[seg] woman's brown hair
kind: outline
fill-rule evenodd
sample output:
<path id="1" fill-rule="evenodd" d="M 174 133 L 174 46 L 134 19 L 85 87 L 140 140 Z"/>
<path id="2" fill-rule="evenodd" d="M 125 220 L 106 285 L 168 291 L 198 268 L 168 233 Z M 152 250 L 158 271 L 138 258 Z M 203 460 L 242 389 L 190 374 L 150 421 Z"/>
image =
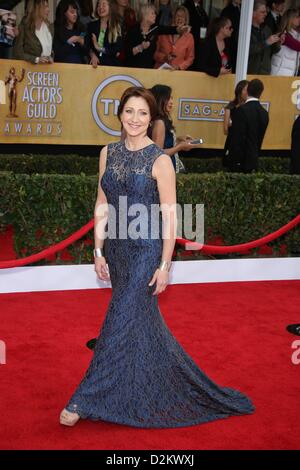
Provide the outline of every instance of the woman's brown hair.
<path id="1" fill-rule="evenodd" d="M 157 114 L 157 106 L 156 101 L 152 93 L 148 90 L 142 87 L 133 86 L 126 89 L 122 95 L 118 109 L 117 115 L 120 121 L 121 115 L 128 100 L 132 97 L 139 97 L 144 99 L 147 103 L 149 107 L 151 119 L 152 122 L 156 118 Z"/>

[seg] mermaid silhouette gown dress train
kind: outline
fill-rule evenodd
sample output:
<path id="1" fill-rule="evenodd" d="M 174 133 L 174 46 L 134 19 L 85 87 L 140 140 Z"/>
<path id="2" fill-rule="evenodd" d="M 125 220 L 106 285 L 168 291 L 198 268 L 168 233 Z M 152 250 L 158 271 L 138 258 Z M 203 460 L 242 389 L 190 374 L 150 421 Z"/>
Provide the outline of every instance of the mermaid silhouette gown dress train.
<path id="1" fill-rule="evenodd" d="M 67 411 L 78 413 L 82 419 L 101 420 L 143 428 L 173 428 L 199 424 L 235 415 L 252 414 L 255 408 L 247 396 L 234 389 L 218 386 L 201 370 L 181 346 L 168 328 L 160 312 L 157 295 L 152 295 L 156 285 L 148 285 L 161 260 L 162 246 L 161 218 L 152 229 L 159 231 L 159 237 L 146 238 L 122 237 L 119 233 L 119 216 L 124 218 L 130 235 L 130 226 L 137 217 L 137 211 L 131 216 L 130 209 L 131 204 L 143 204 L 144 209 L 140 227 L 150 214 L 151 205 L 159 205 L 159 196 L 156 181 L 152 176 L 152 164 L 164 152 L 154 143 L 140 150 L 129 151 L 122 141 L 108 145 L 106 168 L 101 183 L 109 204 L 116 209 L 116 237 L 108 235 L 104 243 L 105 256 L 109 267 L 112 289 L 112 296 L 95 346 L 93 358 L 82 380 L 66 406 Z M 119 202 L 127 195 L 127 209 Z M 151 229 L 148 223 L 148 236 Z"/>

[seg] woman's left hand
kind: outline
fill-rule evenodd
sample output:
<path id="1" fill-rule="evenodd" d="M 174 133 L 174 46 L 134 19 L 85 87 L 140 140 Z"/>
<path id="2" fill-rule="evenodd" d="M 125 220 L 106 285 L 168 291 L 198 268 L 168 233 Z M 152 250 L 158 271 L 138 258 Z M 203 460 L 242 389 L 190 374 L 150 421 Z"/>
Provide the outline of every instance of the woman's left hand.
<path id="1" fill-rule="evenodd" d="M 168 271 L 164 270 L 164 271 L 157 269 L 154 274 L 148 286 L 152 286 L 156 280 L 156 286 L 155 290 L 152 295 L 156 295 L 164 291 L 166 288 L 168 284 L 168 279 L 169 275 Z"/>

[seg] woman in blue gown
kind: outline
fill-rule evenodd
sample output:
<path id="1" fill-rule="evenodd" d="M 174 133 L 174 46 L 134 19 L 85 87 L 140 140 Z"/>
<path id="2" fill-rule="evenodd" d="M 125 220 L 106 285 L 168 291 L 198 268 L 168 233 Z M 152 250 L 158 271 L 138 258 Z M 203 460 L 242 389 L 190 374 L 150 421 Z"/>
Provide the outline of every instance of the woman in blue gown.
<path id="1" fill-rule="evenodd" d="M 60 423 L 71 427 L 81 419 L 101 420 L 144 428 L 171 428 L 194 425 L 231 416 L 253 413 L 254 407 L 250 399 L 239 391 L 230 388 L 220 387 L 205 374 L 181 346 L 168 328 L 161 314 L 158 304 L 158 294 L 166 289 L 176 235 L 176 176 L 171 160 L 147 135 L 147 130 L 156 115 L 156 102 L 150 91 L 140 87 L 131 87 L 124 92 L 120 102 L 118 115 L 126 134 L 125 140 L 110 144 L 102 149 L 100 154 L 98 195 L 95 207 L 95 269 L 100 279 L 112 282 L 112 297 L 95 346 L 93 358 L 82 380 L 60 415 Z M 159 217 L 149 217 L 154 207 L 161 209 Z M 109 233 L 105 238 L 106 227 Z"/>

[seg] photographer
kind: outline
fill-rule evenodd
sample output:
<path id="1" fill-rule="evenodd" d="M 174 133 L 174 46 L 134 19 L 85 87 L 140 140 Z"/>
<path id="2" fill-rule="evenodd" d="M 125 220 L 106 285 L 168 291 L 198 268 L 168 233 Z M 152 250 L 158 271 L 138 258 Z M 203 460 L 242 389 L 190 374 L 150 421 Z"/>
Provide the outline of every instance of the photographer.
<path id="1" fill-rule="evenodd" d="M 259 74 L 270 75 L 271 71 L 271 59 L 272 55 L 280 50 L 281 45 L 284 41 L 286 35 L 273 34 L 269 27 L 264 25 L 267 14 L 266 2 L 263 0 L 255 0 L 254 5 L 249 54 L 248 69 L 248 74 L 259 75 Z"/>

